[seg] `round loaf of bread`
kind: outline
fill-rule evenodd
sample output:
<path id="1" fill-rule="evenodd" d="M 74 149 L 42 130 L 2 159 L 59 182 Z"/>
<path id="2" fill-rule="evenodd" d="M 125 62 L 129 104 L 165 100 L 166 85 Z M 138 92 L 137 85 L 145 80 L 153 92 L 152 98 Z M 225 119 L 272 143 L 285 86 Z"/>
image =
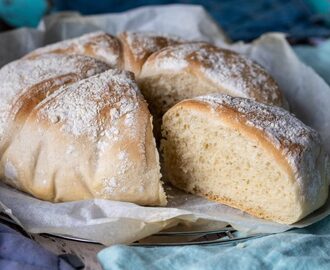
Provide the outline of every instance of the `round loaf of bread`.
<path id="1" fill-rule="evenodd" d="M 102 73 L 59 88 L 49 95 L 30 110 L 28 114 L 23 117 L 15 117 L 15 124 L 20 127 L 14 134 L 8 134 L 6 146 L 2 147 L 0 165 L 0 177 L 7 183 L 40 199 L 56 202 L 99 198 L 131 202 L 143 205 L 165 205 L 167 200 L 160 181 L 160 171 L 157 152 L 152 132 L 152 120 L 145 101 L 140 93 L 134 80 L 133 74 L 117 70 L 109 70 Z M 21 97 L 29 102 L 29 95 Z"/>
<path id="2" fill-rule="evenodd" d="M 272 220 L 280 223 L 291 224 L 301 219 L 325 203 L 328 195 L 328 189 L 330 178 L 328 158 L 322 150 L 319 134 L 305 125 L 294 116 L 280 107 L 266 105 L 248 99 L 223 95 L 208 95 L 182 101 L 169 110 L 163 117 L 163 136 L 162 147 L 164 154 L 164 166 L 165 178 L 175 186 L 188 192 L 200 195 L 237 208 L 259 217 Z"/>
<path id="3" fill-rule="evenodd" d="M 150 109 L 155 118 L 155 128 L 159 128 L 162 115 L 170 108 L 181 100 L 211 93 L 221 93 L 241 97 L 250 98 L 260 102 L 278 106 L 286 107 L 286 103 L 281 93 L 277 84 L 267 72 L 260 66 L 234 52 L 216 47 L 206 43 L 192 43 L 188 44 L 175 45 L 168 47 L 151 55 L 144 64 L 140 75 L 137 79 L 142 92 L 150 105 Z"/>
<path id="4" fill-rule="evenodd" d="M 134 71 L 155 118 L 155 134 L 159 139 L 161 118 L 164 112 L 176 103 L 184 99 L 207 93 L 225 93 L 235 96 L 243 96 L 274 105 L 283 106 L 285 102 L 279 91 L 276 83 L 261 67 L 231 51 L 223 50 L 206 43 L 190 43 L 177 38 L 157 34 L 125 32 L 115 37 L 103 32 L 96 32 L 73 39 L 59 42 L 36 50 L 27 55 L 21 60 L 9 64 L 0 70 L 0 121 L 0 178 L 4 178 L 6 182 L 39 198 L 52 201 L 66 201 L 90 198 L 102 198 L 133 202 L 145 205 L 165 205 L 166 199 L 161 186 L 157 152 L 153 140 L 151 118 L 143 98 L 136 88 L 132 74 L 116 71 L 105 71 L 111 68 Z M 22 148 L 27 149 L 23 155 L 19 154 Z"/>

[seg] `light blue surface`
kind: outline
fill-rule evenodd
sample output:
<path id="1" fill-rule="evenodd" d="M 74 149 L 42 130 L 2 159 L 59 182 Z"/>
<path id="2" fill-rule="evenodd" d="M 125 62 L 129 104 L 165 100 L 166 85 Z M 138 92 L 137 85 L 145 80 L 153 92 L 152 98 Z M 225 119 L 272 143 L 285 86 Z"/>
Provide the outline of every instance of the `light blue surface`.
<path id="1" fill-rule="evenodd" d="M 217 245 L 209 246 L 160 247 L 148 248 L 118 245 L 102 250 L 98 255 L 98 259 L 105 270 L 130 269 L 134 270 L 143 269 L 169 269 L 173 270 L 190 269 L 258 269 L 293 269 L 330 270 L 330 215 L 326 219 L 306 228 L 293 230 L 286 232 L 261 238 L 248 240 L 243 245 L 221 246 Z M 330 40 L 317 48 L 306 46 L 301 46 L 294 49 L 302 61 L 311 66 L 330 84 Z"/>
<path id="2" fill-rule="evenodd" d="M 297 269 L 330 270 L 330 216 L 324 220 L 313 225 L 305 229 L 299 229 L 279 234 L 272 235 L 247 241 L 243 245 L 223 246 L 216 245 L 212 246 L 158 247 L 151 248 L 135 247 L 117 245 L 103 250 L 98 254 L 98 258 L 104 270 L 131 269 L 169 269 L 173 270 L 190 269 L 272 269 Z"/>
<path id="3" fill-rule="evenodd" d="M 317 47 L 307 46 L 297 46 L 293 48 L 301 60 L 309 65 L 322 77 L 323 77 L 326 82 L 330 85 L 330 39 L 328 40 Z"/>

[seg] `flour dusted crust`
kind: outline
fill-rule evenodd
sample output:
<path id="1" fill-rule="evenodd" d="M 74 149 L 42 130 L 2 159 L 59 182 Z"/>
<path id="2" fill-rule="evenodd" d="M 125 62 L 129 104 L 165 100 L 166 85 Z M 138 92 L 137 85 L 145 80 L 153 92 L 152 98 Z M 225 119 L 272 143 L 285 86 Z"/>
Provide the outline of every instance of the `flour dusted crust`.
<path id="1" fill-rule="evenodd" d="M 166 197 L 161 185 L 158 160 L 158 155 L 152 133 L 151 117 L 146 104 L 135 83 L 133 74 L 117 70 L 109 70 L 102 73 L 77 82 L 70 85 L 61 87 L 48 96 L 34 107 L 26 119 L 16 119 L 16 124 L 21 126 L 17 134 L 11 138 L 1 156 L 0 175 L 8 184 L 27 192 L 40 199 L 57 202 L 79 200 L 91 198 L 100 198 L 133 202 L 143 205 L 166 205 Z"/>
<path id="2" fill-rule="evenodd" d="M 276 221 L 282 223 L 290 224 L 296 222 L 324 204 L 327 198 L 330 178 L 329 163 L 328 157 L 321 148 L 321 142 L 319 134 L 314 130 L 304 124 L 293 115 L 287 111 L 279 107 L 259 103 L 249 99 L 242 98 L 225 95 L 213 94 L 182 101 L 169 110 L 164 116 L 164 119 L 169 119 L 183 108 L 194 113 L 201 114 L 208 118 L 211 122 L 213 120 L 223 123 L 247 137 L 259 142 L 262 146 L 288 174 L 295 189 L 296 207 L 300 211 L 298 216 L 286 217 L 281 216 L 281 213 L 274 213 L 270 214 L 262 211 L 262 207 L 258 208 L 250 208 L 246 205 L 239 202 L 238 198 L 223 197 L 213 193 L 212 191 L 206 191 L 199 187 L 196 188 L 194 193 L 199 194 L 220 202 L 243 210 L 255 216 Z M 172 183 L 180 188 L 185 189 L 185 185 L 182 184 L 178 178 L 168 176 Z M 275 188 L 278 183 L 274 183 Z"/>
<path id="3" fill-rule="evenodd" d="M 170 74 L 181 74 L 188 73 L 202 81 L 208 85 L 214 87 L 213 93 L 222 93 L 242 97 L 250 98 L 260 102 L 272 105 L 287 107 L 286 101 L 282 95 L 277 84 L 271 76 L 260 66 L 248 59 L 232 51 L 222 49 L 207 43 L 199 42 L 194 43 L 189 43 L 170 46 L 151 55 L 144 64 L 140 76 L 140 80 L 145 80 L 154 76 Z M 206 94 L 210 93 L 209 89 L 204 93 L 199 92 L 198 95 Z"/>
<path id="4" fill-rule="evenodd" d="M 61 86 L 69 84 L 99 73 L 108 70 L 109 66 L 103 62 L 97 60 L 86 56 L 74 55 L 69 56 L 65 55 L 45 55 L 35 59 L 23 59 L 12 62 L 0 69 L 0 142 L 1 142 L 3 134 L 6 129 L 6 124 L 17 117 L 23 117 L 27 114 L 29 109 L 35 105 L 46 96 Z"/>
<path id="5" fill-rule="evenodd" d="M 121 45 L 119 40 L 115 37 L 101 31 L 83 35 L 83 36 L 67 40 L 55 43 L 35 50 L 25 56 L 24 58 L 29 59 L 33 59 L 45 54 L 62 54 L 69 55 L 76 54 L 85 55 L 101 60 L 105 62 L 112 67 L 122 68 L 122 60 Z"/>
<path id="6" fill-rule="evenodd" d="M 147 32 L 122 32 L 118 37 L 122 43 L 124 56 L 124 63 L 125 69 L 134 72 L 138 76 L 142 67 L 144 63 L 150 55 L 162 49 L 171 45 L 183 43 L 184 41 L 176 37 L 170 36 L 166 36 L 162 34 L 153 33 Z"/>

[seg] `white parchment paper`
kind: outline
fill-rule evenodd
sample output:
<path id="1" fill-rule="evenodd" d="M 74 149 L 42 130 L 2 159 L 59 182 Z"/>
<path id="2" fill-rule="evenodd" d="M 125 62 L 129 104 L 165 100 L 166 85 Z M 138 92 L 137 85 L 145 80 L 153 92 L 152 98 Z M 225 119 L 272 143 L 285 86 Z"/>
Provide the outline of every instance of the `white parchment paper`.
<path id="1" fill-rule="evenodd" d="M 278 82 L 289 101 L 293 112 L 304 122 L 319 131 L 322 137 L 325 149 L 330 153 L 330 88 L 312 69 L 300 62 L 286 41 L 283 35 L 279 33 L 272 33 L 264 35 L 250 44 L 239 43 L 230 45 L 226 43 L 226 38 L 222 31 L 202 8 L 197 6 L 178 5 L 145 7 L 118 14 L 112 14 L 83 17 L 76 13 L 60 13 L 46 18 L 40 25 L 38 30 L 28 29 L 21 29 L 0 34 L 0 66 L 20 57 L 33 49 L 52 42 L 78 36 L 84 33 L 101 30 L 114 34 L 127 30 L 134 31 L 149 31 L 160 32 L 177 35 L 187 39 L 208 41 L 237 51 L 256 61 L 265 67 Z M 247 233 L 256 233 L 261 232 L 270 233 L 281 232 L 294 227 L 304 227 L 321 219 L 330 213 L 330 200 L 321 208 L 303 220 L 291 226 L 283 225 L 255 218 L 239 210 L 173 189 L 167 190 L 169 197 L 169 205 L 165 207 L 143 207 L 130 203 L 100 200 L 89 200 L 66 203 L 52 203 L 39 200 L 1 184 L 0 189 L 0 209 L 12 216 L 28 231 L 32 233 L 48 233 L 63 234 L 90 239 L 108 245 L 118 243 L 128 243 L 145 237 L 180 223 L 188 224 L 203 220 L 219 221 L 219 226 L 229 224 L 238 229 Z"/>

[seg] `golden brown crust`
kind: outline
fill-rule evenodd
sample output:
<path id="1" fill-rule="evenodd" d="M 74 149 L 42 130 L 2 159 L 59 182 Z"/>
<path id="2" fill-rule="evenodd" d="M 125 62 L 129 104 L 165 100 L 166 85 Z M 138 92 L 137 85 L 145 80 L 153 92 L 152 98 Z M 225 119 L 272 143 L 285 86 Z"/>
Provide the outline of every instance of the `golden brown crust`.
<path id="1" fill-rule="evenodd" d="M 79 55 L 43 55 L 35 59 L 22 59 L 9 63 L 0 70 L 0 142 L 2 141 L 4 133 L 6 133 L 6 127 L 9 122 L 16 118 L 25 118 L 31 109 L 46 96 L 63 85 L 67 85 L 81 79 L 106 71 L 109 67 L 106 63 L 87 56 Z"/>
<path id="2" fill-rule="evenodd" d="M 119 33 L 118 37 L 122 44 L 124 57 L 124 63 L 125 69 L 134 73 L 138 76 L 140 72 L 142 66 L 149 56 L 155 52 L 160 50 L 168 46 L 181 43 L 184 41 L 174 37 L 169 37 L 158 34 L 143 32 L 124 32 L 120 34 Z"/>
<path id="3" fill-rule="evenodd" d="M 59 42 L 37 49 L 31 52 L 24 57 L 26 59 L 34 59 L 42 55 L 47 54 L 61 54 L 68 55 L 79 54 L 89 56 L 105 62 L 112 67 L 117 68 L 123 68 L 122 49 L 120 41 L 115 37 L 109 34 L 102 32 L 96 32 L 94 33 L 86 34 L 80 37 Z"/>
<path id="4" fill-rule="evenodd" d="M 10 113 L 14 118 L 16 120 L 21 120 L 27 116 L 31 111 L 34 108 L 43 100 L 49 95 L 56 91 L 56 90 L 62 86 L 71 84 L 80 80 L 82 78 L 77 74 L 67 74 L 38 83 L 19 94 L 12 105 L 12 108 Z"/>

